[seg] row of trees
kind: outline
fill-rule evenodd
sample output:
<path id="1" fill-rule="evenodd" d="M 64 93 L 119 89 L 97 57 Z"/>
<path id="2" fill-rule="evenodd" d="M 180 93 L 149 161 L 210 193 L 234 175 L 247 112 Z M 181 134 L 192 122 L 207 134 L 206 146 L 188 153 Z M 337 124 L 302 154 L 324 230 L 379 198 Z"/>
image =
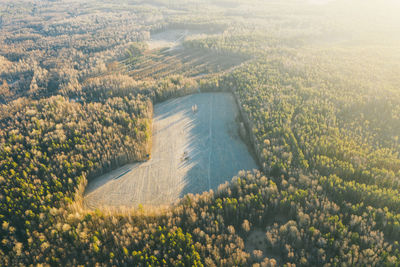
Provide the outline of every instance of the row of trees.
<path id="1" fill-rule="evenodd" d="M 354 87 L 355 73 L 352 77 L 339 73 L 335 76 L 330 73 L 331 77 L 319 72 L 320 68 L 300 69 L 309 62 L 306 53 L 291 56 L 283 51 L 275 55 L 271 54 L 269 60 L 261 60 L 240 69 L 220 80 L 218 84 L 223 89 L 232 88 L 240 102 L 243 110 L 248 116 L 256 142 L 256 150 L 261 160 L 266 163 L 264 169 L 273 175 L 288 174 L 299 169 L 317 171 L 323 175 L 335 174 L 344 179 L 367 184 L 374 184 L 387 188 L 399 189 L 399 156 L 400 148 L 397 138 L 400 127 L 400 121 L 396 112 L 399 108 L 398 93 L 388 83 L 379 90 L 379 95 L 369 86 L 378 86 L 378 84 L 369 85 L 367 80 L 363 86 Z M 328 69 L 332 66 L 326 64 L 323 69 Z M 314 64 L 322 65 L 325 61 L 321 61 Z M 338 56 L 335 52 L 330 60 Z M 336 79 L 341 79 L 341 83 L 335 83 Z M 279 60 L 285 54 L 285 61 Z M 377 122 L 371 128 L 371 121 Z M 376 99 L 372 103 L 369 99 Z M 351 69 L 355 66 L 346 66 Z M 356 109 L 361 106 L 366 108 Z M 349 113 L 344 111 L 353 110 Z"/>
<path id="2" fill-rule="evenodd" d="M 282 179 L 277 183 L 263 176 L 260 172 L 250 173 L 242 172 L 228 184 L 221 186 L 216 193 L 211 191 L 200 195 L 188 195 L 170 212 L 162 216 L 150 217 L 138 214 L 121 216 L 105 216 L 99 211 L 92 213 L 71 213 L 67 210 L 51 208 L 46 218 L 42 220 L 42 227 L 37 228 L 30 233 L 27 243 L 5 243 L 11 248 L 1 255 L 4 265 L 44 262 L 52 264 L 85 265 L 103 264 L 118 265 L 154 265 L 203 266 L 233 265 L 247 266 L 253 264 L 264 266 L 288 265 L 293 264 L 304 266 L 329 264 L 366 265 L 394 265 L 399 259 L 399 243 L 388 241 L 381 225 L 388 211 L 360 204 L 356 205 L 346 201 L 341 195 L 334 192 L 324 193 L 321 189 L 317 178 L 302 175 L 298 178 Z M 253 233 L 257 233 L 259 242 L 254 250 L 248 247 L 255 237 Z M 3 222 L 3 231 L 12 232 L 12 227 Z"/>
<path id="3" fill-rule="evenodd" d="M 74 197 L 74 193 L 86 180 L 126 163 L 145 159 L 150 150 L 152 107 L 151 101 L 145 97 L 138 97 L 110 98 L 104 103 L 81 104 L 69 101 L 62 97 L 54 97 L 37 101 L 20 99 L 2 108 L 0 120 L 0 141 L 1 145 L 0 154 L 0 175 L 2 185 L 0 191 L 0 221 L 4 227 L 0 230 L 3 241 L 1 246 L 5 253 L 13 249 L 14 240 L 25 241 L 29 239 L 33 231 L 42 226 L 47 214 L 52 207 L 58 207 L 62 203 L 69 203 Z"/>

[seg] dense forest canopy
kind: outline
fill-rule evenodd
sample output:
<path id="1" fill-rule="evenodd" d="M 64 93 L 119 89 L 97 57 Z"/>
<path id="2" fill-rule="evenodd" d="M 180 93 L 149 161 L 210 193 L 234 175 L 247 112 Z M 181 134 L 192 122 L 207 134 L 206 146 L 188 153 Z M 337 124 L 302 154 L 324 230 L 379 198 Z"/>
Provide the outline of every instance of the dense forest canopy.
<path id="1" fill-rule="evenodd" d="M 0 266 L 44 265 L 179 266 L 395 266 L 400 264 L 400 5 L 399 1 L 291 0 L 277 1 L 245 0 L 151 0 L 92 0 L 88 1 L 60 0 L 5 0 L 0 2 Z M 217 190 L 183 197 L 181 201 L 167 210 L 147 209 L 140 206 L 127 211 L 88 210 L 82 206 L 82 195 L 88 181 L 127 163 L 145 160 L 150 152 L 153 105 L 166 99 L 198 92 L 225 91 L 233 93 L 241 111 L 249 142 L 261 169 L 241 173 Z M 148 44 L 157 35 L 176 31 L 181 35 L 172 48 L 150 48 Z"/>

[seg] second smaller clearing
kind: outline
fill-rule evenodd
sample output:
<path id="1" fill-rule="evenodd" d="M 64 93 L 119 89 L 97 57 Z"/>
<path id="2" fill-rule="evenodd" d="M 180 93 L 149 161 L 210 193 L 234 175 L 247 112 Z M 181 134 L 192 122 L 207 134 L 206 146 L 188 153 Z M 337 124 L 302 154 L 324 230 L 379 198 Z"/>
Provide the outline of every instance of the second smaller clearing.
<path id="1" fill-rule="evenodd" d="M 154 49 L 167 47 L 172 48 L 176 47 L 183 43 L 184 39 L 188 37 L 199 36 L 204 35 L 204 32 L 198 30 L 180 29 L 170 29 L 152 34 L 151 35 L 149 42 L 148 40 L 149 49 Z"/>

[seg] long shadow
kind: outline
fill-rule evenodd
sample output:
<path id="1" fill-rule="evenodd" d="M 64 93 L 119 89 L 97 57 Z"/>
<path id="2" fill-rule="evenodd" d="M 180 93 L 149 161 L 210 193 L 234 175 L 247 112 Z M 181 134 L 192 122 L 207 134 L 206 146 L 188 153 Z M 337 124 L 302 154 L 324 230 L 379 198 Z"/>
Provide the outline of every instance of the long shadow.
<path id="1" fill-rule="evenodd" d="M 237 108 L 232 95 L 225 93 L 192 94 L 191 104 L 198 104 L 198 113 L 188 115 L 193 118 L 189 130 L 190 138 L 185 148 L 190 158 L 187 162 L 183 161 L 179 168 L 190 166 L 189 170 L 186 174 L 183 180 L 184 186 L 180 194 L 180 199 L 189 193 L 195 194 L 204 192 L 211 189 L 216 190 L 218 186 L 226 181 L 230 181 L 240 170 L 247 170 L 258 169 L 257 165 L 238 135 L 237 124 L 236 126 L 235 118 L 238 113 Z"/>
<path id="2" fill-rule="evenodd" d="M 89 194 L 99 188 L 109 183 L 122 178 L 134 169 L 137 168 L 146 163 L 140 162 L 135 163 L 127 164 L 123 166 L 111 171 L 91 180 L 85 190 L 85 195 Z"/>
<path id="3" fill-rule="evenodd" d="M 162 103 L 164 104 L 160 105 L 156 105 L 155 107 L 154 114 L 158 114 L 154 116 L 154 120 L 161 120 L 171 116 L 180 112 L 184 112 L 185 114 L 189 113 L 189 108 L 188 110 L 187 105 L 182 105 L 180 100 L 175 98 L 175 99 L 168 100 Z M 173 110 L 170 106 L 174 106 Z M 192 97 L 190 96 L 185 96 L 188 97 Z"/>

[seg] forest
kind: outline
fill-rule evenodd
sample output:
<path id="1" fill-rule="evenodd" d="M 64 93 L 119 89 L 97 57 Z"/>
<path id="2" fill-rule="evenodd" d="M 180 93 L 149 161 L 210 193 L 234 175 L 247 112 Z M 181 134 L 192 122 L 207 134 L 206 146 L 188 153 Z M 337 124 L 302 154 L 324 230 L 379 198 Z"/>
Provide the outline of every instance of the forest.
<path id="1" fill-rule="evenodd" d="M 273 1 L 216 0 L 143 1 L 135 0 L 91 0 L 83 2 L 72 0 L 6 0 L 0 2 L 0 266 L 400 266 L 400 33 L 399 3 L 391 0 L 319 1 L 297 0 Z M 185 195 L 178 203 L 165 210 L 140 206 L 127 210 L 88 210 L 82 203 L 82 196 L 88 181 L 126 164 L 147 160 L 152 143 L 153 106 L 165 100 L 199 92 L 229 92 L 233 94 L 248 132 L 247 141 L 254 152 L 260 170 L 240 172 L 217 190 Z M 184 38 L 176 48 L 151 48 L 147 45 L 155 34 L 175 30 L 200 32 Z"/>

